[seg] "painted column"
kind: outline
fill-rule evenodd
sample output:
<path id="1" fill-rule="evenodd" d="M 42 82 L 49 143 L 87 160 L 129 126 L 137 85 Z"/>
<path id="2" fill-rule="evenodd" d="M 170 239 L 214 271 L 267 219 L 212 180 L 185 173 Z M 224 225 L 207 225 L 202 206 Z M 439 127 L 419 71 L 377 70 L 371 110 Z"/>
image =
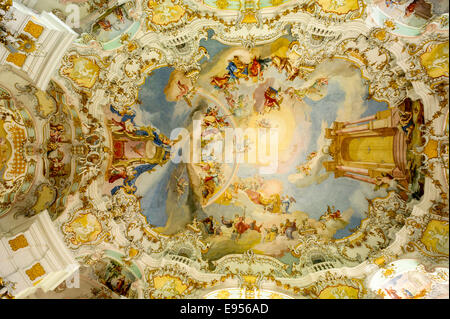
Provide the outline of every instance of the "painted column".
<path id="1" fill-rule="evenodd" d="M 364 168 L 360 168 L 345 166 L 339 165 L 341 166 L 336 166 L 337 169 L 341 171 L 348 172 L 350 172 L 358 174 L 365 175 L 369 176 L 369 170 Z"/>
<path id="2" fill-rule="evenodd" d="M 335 132 L 338 134 L 346 133 L 350 133 L 364 131 L 369 130 L 369 124 L 363 124 L 365 125 L 361 125 L 354 127 L 344 128 L 337 131 Z"/>
<path id="3" fill-rule="evenodd" d="M 349 125 L 362 123 L 365 122 L 366 122 L 377 119 L 376 118 L 376 114 L 369 116 L 353 121 L 348 121 L 343 123 L 345 127 Z"/>
<path id="4" fill-rule="evenodd" d="M 375 180 L 373 178 L 365 177 L 357 175 L 346 173 L 345 172 L 344 177 L 346 177 L 351 178 L 355 180 L 361 181 L 373 184 L 376 184 Z"/>

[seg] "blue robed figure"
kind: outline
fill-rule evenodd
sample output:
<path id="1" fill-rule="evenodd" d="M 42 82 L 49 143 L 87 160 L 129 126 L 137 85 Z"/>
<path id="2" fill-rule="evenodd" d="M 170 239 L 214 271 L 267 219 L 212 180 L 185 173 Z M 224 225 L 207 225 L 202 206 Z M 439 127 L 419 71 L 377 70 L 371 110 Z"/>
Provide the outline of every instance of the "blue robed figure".
<path id="1" fill-rule="evenodd" d="M 234 57 L 234 58 L 231 62 L 230 60 L 226 69 L 228 73 L 232 79 L 236 80 L 243 75 L 248 76 L 248 66 L 244 64 L 240 61 L 238 57 Z"/>

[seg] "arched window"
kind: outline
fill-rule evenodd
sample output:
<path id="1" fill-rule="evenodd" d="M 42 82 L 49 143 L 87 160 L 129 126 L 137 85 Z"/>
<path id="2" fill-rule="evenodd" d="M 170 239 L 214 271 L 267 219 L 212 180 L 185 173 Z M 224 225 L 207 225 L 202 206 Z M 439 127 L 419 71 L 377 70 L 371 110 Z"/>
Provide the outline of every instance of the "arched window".
<path id="1" fill-rule="evenodd" d="M 321 255 L 314 255 L 312 256 L 311 257 L 311 261 L 313 265 L 316 264 L 322 263 L 326 261 L 324 257 Z"/>
<path id="2" fill-rule="evenodd" d="M 178 254 L 180 256 L 186 257 L 187 258 L 191 258 L 192 254 L 192 251 L 188 248 L 183 247 L 179 249 Z"/>

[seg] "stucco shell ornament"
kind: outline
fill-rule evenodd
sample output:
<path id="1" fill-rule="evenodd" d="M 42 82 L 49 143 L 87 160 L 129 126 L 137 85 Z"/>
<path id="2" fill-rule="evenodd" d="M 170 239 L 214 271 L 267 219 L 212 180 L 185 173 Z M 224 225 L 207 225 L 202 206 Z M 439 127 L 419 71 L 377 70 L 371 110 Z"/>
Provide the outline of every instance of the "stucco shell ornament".
<path id="1" fill-rule="evenodd" d="M 50 82 L 59 94 L 51 94 L 56 110 L 48 100 L 45 107 L 26 114 L 34 124 L 46 121 L 48 126 L 27 125 L 23 112 L 9 91 L 0 87 L 0 144 L 1 201 L 0 216 L 6 215 L 20 186 L 47 183 L 36 192 L 41 211 L 53 209 L 44 202 L 56 191 L 57 213 L 51 214 L 52 222 L 68 250 L 81 265 L 93 269 L 91 279 L 112 290 L 115 295 L 130 298 L 302 298 L 325 299 L 402 298 L 447 298 L 440 286 L 448 284 L 448 30 L 428 15 L 427 5 L 405 6 L 405 1 L 318 0 L 239 1 L 181 0 L 100 1 L 89 0 L 78 3 L 89 25 L 64 54 Z M 25 170 L 22 175 L 10 175 L 15 152 L 33 141 L 19 143 L 12 134 L 13 126 L 26 132 L 22 139 L 29 140 L 32 127 L 38 139 L 49 136 L 51 150 L 22 150 Z M 46 156 L 47 170 L 33 169 L 35 154 Z M 409 276 L 398 270 L 405 260 L 415 261 Z M 70 165 L 71 174 L 61 175 L 55 173 L 62 164 Z M 55 176 L 68 179 L 67 187 L 55 186 Z M 26 92 L 38 102 L 46 99 L 31 89 Z M 388 286 L 397 274 L 401 280 Z M 426 280 L 426 291 L 419 287 Z"/>

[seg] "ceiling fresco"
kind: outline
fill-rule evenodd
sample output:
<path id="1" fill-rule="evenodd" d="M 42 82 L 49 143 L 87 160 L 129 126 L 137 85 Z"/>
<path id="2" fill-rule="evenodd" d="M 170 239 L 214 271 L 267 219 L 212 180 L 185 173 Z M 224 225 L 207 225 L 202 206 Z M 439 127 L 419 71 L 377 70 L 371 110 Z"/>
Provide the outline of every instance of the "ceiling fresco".
<path id="1" fill-rule="evenodd" d="M 448 126 L 448 4 L 438 0 L 216 0 L 54 0 L 32 1 L 1 1 L 4 56 L 0 53 L 0 238 L 13 236 L 17 225 L 47 213 L 64 246 L 78 263 L 82 289 L 77 293 L 63 282 L 56 289 L 35 291 L 27 298 L 174 298 L 349 299 L 378 298 L 393 299 L 448 298 Z M 63 22 L 78 34 L 57 62 L 46 88 L 33 83 L 31 59 L 45 51 L 34 26 L 21 34 L 8 31 L 8 11 L 27 8 L 36 14 L 46 12 Z M 0 272 L 0 287 L 7 287 L 8 277 Z"/>

